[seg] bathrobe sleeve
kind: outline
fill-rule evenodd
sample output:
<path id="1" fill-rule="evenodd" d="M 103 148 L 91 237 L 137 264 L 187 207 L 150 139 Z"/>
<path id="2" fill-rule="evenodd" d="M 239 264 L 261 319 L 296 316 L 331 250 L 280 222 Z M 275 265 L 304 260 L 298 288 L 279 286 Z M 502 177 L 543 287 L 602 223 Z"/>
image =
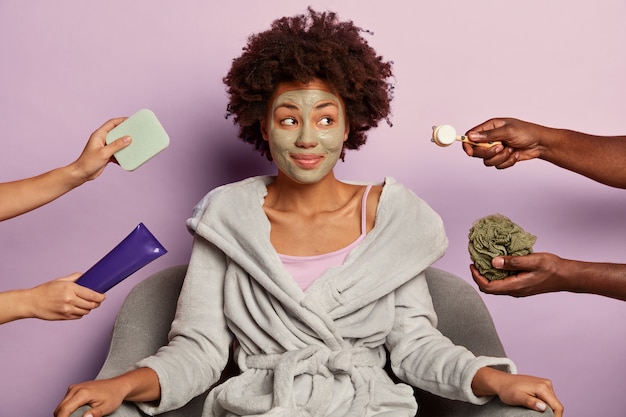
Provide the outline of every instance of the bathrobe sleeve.
<path id="1" fill-rule="evenodd" d="M 397 289 L 395 294 L 396 314 L 393 328 L 387 339 L 387 345 L 390 351 L 390 359 L 393 372 L 407 383 L 443 397 L 479 404 L 487 403 L 491 397 L 477 397 L 472 392 L 471 383 L 478 369 L 487 366 L 502 366 L 510 373 L 517 372 L 514 364 L 509 358 L 476 357 L 465 347 L 455 345 L 436 329 L 437 321 L 424 273 L 422 273 Z"/>
<path id="2" fill-rule="evenodd" d="M 205 391 L 218 380 L 227 361 L 232 337 L 227 328 L 223 310 L 223 291 L 226 266 L 225 255 L 208 241 L 196 235 L 189 266 L 179 298 L 175 317 L 169 335 L 169 344 L 161 348 L 154 356 L 144 359 L 137 363 L 135 367 L 149 367 L 157 373 L 161 390 L 161 399 L 158 405 L 142 403 L 137 405 L 147 414 L 153 415 L 181 407 L 193 398 Z"/>

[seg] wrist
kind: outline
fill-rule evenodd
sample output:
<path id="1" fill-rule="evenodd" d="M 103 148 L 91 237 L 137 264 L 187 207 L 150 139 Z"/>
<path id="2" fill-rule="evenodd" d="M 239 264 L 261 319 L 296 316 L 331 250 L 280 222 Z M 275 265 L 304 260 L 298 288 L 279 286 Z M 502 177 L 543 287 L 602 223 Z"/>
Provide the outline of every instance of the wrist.
<path id="1" fill-rule="evenodd" d="M 483 367 L 477 371 L 472 381 L 471 386 L 473 393 L 478 397 L 499 395 L 502 378 L 508 375 L 507 373 L 488 367 Z"/>
<path id="2" fill-rule="evenodd" d="M 65 183 L 69 189 L 73 189 L 85 183 L 90 179 L 86 172 L 80 166 L 77 161 L 59 169 Z"/>
<path id="3" fill-rule="evenodd" d="M 535 124 L 535 131 L 532 135 L 536 138 L 537 150 L 539 154 L 538 158 L 548 161 L 552 161 L 552 154 L 558 153 L 559 144 L 563 137 L 565 132 L 564 130 Z"/>
<path id="4" fill-rule="evenodd" d="M 578 292 L 585 292 L 584 277 L 584 264 L 583 262 L 560 258 L 559 259 L 555 269 L 556 281 L 559 289 L 565 291 L 577 293 Z"/>
<path id="5" fill-rule="evenodd" d="M 130 378 L 128 373 L 126 373 L 113 378 L 112 378 L 115 382 L 115 386 L 118 388 L 120 396 L 125 400 L 132 400 L 132 394 L 135 389 L 135 386 L 133 382 L 132 378 Z"/>
<path id="6" fill-rule="evenodd" d="M 124 400 L 136 402 L 151 402 L 160 400 L 160 386 L 158 376 L 152 369 L 143 367 L 131 371 L 114 378 L 120 390 L 120 394 Z"/>

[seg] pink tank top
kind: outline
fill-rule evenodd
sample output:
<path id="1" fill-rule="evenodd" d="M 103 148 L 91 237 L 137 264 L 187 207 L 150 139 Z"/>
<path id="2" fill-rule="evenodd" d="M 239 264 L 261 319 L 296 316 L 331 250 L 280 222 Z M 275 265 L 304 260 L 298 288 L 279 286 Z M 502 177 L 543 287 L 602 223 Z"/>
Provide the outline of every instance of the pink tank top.
<path id="1" fill-rule="evenodd" d="M 361 209 L 361 233 L 359 237 L 349 245 L 336 251 L 324 254 L 311 256 L 294 256 L 279 254 L 279 257 L 287 270 L 292 276 L 298 285 L 305 290 L 320 276 L 329 268 L 340 266 L 344 261 L 350 251 L 359 245 L 366 235 L 366 202 L 368 194 L 372 186 L 368 184 L 362 198 Z"/>

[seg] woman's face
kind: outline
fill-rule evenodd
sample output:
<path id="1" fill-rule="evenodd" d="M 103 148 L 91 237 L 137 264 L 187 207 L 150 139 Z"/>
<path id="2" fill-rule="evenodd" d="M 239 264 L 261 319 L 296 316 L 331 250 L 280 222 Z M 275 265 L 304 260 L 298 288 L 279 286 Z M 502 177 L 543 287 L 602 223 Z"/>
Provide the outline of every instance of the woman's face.
<path id="1" fill-rule="evenodd" d="M 309 184 L 319 181 L 332 171 L 342 152 L 343 142 L 347 139 L 349 131 L 341 99 L 334 94 L 328 84 L 320 80 L 314 80 L 306 84 L 294 82 L 280 84 L 275 92 L 269 105 L 267 118 L 261 122 L 263 138 L 268 141 L 271 155 L 279 170 L 298 183 Z"/>

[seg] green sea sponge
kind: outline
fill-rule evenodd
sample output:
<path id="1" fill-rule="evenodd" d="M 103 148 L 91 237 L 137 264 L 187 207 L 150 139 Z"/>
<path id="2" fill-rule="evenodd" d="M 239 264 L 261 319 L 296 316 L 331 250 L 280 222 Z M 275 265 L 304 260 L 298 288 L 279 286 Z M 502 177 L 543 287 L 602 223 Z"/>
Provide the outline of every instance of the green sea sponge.
<path id="1" fill-rule="evenodd" d="M 536 240 L 536 236 L 526 232 L 506 216 L 499 214 L 493 214 L 475 221 L 469 232 L 469 243 L 468 247 L 471 258 L 475 266 L 481 274 L 491 281 L 505 278 L 510 275 L 515 274 L 515 271 L 507 271 L 495 269 L 491 263 L 493 258 L 499 256 L 523 256 L 533 252 L 533 246 Z"/>

